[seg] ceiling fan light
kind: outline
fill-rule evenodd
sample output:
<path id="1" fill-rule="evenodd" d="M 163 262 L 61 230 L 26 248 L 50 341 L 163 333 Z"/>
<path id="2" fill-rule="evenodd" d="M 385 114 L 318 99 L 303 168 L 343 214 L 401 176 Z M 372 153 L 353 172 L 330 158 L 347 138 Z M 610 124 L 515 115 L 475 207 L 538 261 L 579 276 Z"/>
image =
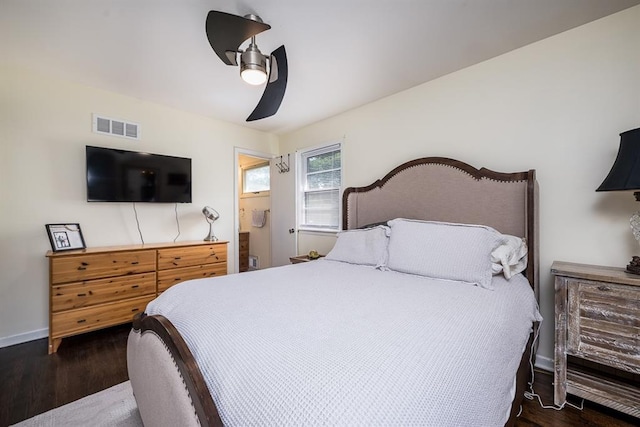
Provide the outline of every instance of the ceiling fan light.
<path id="1" fill-rule="evenodd" d="M 267 78 L 265 70 L 247 68 L 241 71 L 241 78 L 247 83 L 253 85 L 260 85 L 266 82 Z"/>
<path id="2" fill-rule="evenodd" d="M 241 77 L 246 83 L 254 85 L 260 85 L 266 82 L 267 78 L 267 61 L 265 56 L 260 51 L 254 43 L 251 43 L 247 49 L 241 55 L 240 73 Z"/>

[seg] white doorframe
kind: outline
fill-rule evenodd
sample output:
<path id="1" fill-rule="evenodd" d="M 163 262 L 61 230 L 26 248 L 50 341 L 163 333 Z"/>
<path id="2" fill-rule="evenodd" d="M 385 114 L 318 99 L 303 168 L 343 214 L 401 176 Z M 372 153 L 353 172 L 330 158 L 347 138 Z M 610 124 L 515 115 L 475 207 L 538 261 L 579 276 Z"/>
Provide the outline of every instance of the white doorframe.
<path id="1" fill-rule="evenodd" d="M 239 273 L 239 264 L 238 260 L 239 256 L 239 233 L 240 229 L 239 206 L 240 183 L 238 178 L 239 172 L 239 155 L 244 155 L 263 159 L 269 161 L 275 156 L 272 154 L 246 149 L 239 147 L 234 147 L 234 231 L 234 261 L 235 269 L 234 273 Z M 269 240 L 270 240 L 269 244 L 271 245 L 272 235 L 272 231 L 270 230 Z"/>

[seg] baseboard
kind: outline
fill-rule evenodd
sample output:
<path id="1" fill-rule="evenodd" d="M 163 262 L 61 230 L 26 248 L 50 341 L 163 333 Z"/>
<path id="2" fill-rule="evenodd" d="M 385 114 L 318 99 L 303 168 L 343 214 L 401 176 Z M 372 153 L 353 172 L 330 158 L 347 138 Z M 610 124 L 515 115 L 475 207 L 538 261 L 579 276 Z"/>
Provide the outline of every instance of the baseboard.
<path id="1" fill-rule="evenodd" d="M 48 337 L 48 328 L 44 328 L 38 330 L 27 332 L 20 334 L 0 338 L 0 348 L 2 348 L 39 339 Z"/>
<path id="2" fill-rule="evenodd" d="M 37 330 L 28 332 L 7 337 L 0 338 L 0 348 L 2 348 L 35 340 L 48 337 L 48 328 L 44 328 Z M 537 354 L 536 359 L 535 367 L 552 373 L 554 372 L 554 359 Z"/>
<path id="3" fill-rule="evenodd" d="M 552 373 L 554 372 L 554 359 L 550 358 L 537 354 L 536 357 L 535 367 Z"/>

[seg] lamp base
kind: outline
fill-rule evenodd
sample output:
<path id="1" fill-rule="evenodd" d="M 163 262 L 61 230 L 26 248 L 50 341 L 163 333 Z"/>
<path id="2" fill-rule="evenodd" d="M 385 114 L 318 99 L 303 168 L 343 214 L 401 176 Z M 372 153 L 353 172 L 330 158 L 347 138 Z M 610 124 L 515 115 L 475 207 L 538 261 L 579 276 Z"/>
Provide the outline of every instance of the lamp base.
<path id="1" fill-rule="evenodd" d="M 202 240 L 207 241 L 218 241 L 218 238 L 214 235 L 212 226 L 213 222 L 214 221 L 208 221 L 209 223 L 209 232 L 207 236 Z"/>
<path id="2" fill-rule="evenodd" d="M 626 268 L 627 272 L 638 275 L 640 275 L 640 257 L 638 256 L 633 256 L 632 259 Z"/>

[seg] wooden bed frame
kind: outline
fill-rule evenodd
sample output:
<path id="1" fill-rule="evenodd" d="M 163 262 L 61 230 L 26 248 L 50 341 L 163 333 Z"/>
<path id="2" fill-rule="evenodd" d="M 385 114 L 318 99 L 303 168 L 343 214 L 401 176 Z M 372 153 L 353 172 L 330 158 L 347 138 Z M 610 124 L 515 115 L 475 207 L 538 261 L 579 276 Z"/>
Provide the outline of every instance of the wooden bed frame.
<path id="1" fill-rule="evenodd" d="M 526 275 L 538 300 L 538 221 L 537 184 L 534 170 L 512 173 L 499 173 L 484 168 L 478 169 L 457 160 L 437 157 L 429 157 L 414 160 L 398 166 L 381 179 L 368 186 L 347 188 L 343 194 L 343 229 L 351 229 L 399 217 L 417 219 L 488 225 L 503 233 L 526 238 L 529 249 Z M 190 350 L 171 322 L 162 316 L 148 316 L 141 314 L 134 319 L 133 328 L 129 338 L 127 356 L 129 375 L 142 418 L 147 426 L 160 425 L 190 425 L 221 426 L 222 422 L 204 379 Z M 513 425 L 530 375 L 530 360 L 533 349 L 533 338 L 539 325 L 535 324 L 526 350 L 523 355 L 517 375 L 516 395 L 513 401 L 508 426 Z"/>

